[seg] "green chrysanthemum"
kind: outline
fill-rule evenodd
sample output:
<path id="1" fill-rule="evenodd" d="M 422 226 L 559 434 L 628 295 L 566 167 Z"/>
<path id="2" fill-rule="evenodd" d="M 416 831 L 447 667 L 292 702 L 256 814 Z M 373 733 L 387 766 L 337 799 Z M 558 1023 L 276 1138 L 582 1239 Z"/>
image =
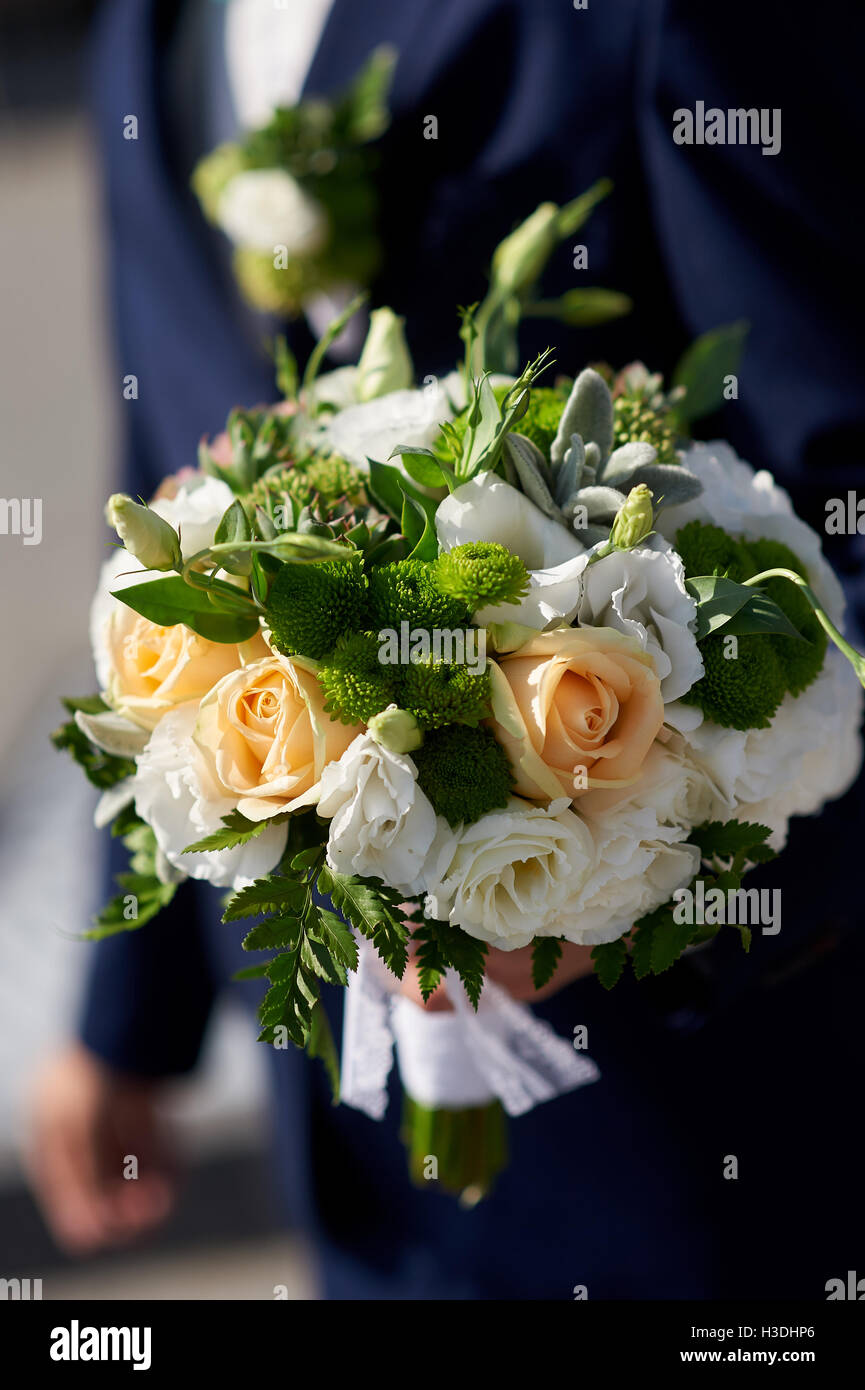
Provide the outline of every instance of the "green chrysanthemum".
<path id="1" fill-rule="evenodd" d="M 694 520 L 678 531 L 674 542 L 675 548 L 681 557 L 687 577 L 706 576 L 720 573 L 741 584 L 757 572 L 743 544 L 720 527 Z"/>
<path id="2" fill-rule="evenodd" d="M 768 727 L 787 691 L 784 669 L 776 654 L 769 637 L 759 634 L 737 637 L 735 655 L 729 651 L 723 629 L 708 636 L 699 643 L 706 674 L 681 698 L 687 703 L 699 706 L 707 719 L 721 726 L 741 730 Z"/>
<path id="3" fill-rule="evenodd" d="M 379 644 L 376 635 L 368 632 L 355 632 L 339 639 L 330 658 L 319 670 L 319 681 L 325 694 L 325 710 L 345 724 L 366 723 L 395 700 L 397 681 L 397 668 L 383 664 L 378 660 Z"/>
<path id="4" fill-rule="evenodd" d="M 461 626 L 469 619 L 465 604 L 443 592 L 435 581 L 434 567 L 421 561 L 410 559 L 372 568 L 369 579 L 368 602 L 369 626 L 377 631 L 383 628 L 399 628 L 401 621 L 407 621 L 412 628 L 447 629 Z"/>
<path id="5" fill-rule="evenodd" d="M 488 812 L 506 806 L 511 793 L 513 774 L 507 755 L 490 730 L 459 724 L 453 724 L 427 735 L 423 745 L 412 756 L 418 770 L 418 782 L 436 811 L 453 826 L 472 823 Z"/>
<path id="6" fill-rule="evenodd" d="M 801 642 L 781 634 L 754 634 L 737 637 L 733 656 L 723 628 L 699 642 L 706 672 L 682 699 L 703 709 L 707 718 L 720 725 L 740 729 L 767 727 L 787 691 L 798 696 L 822 669 L 827 643 L 826 636 L 801 591 L 788 581 L 777 579 L 760 586 L 781 609 L 807 641 Z M 674 542 L 689 577 L 722 573 L 739 584 L 768 568 L 789 568 L 807 578 L 805 569 L 787 546 L 772 540 L 735 538 L 718 527 L 694 521 L 679 531 Z"/>
<path id="7" fill-rule="evenodd" d="M 441 590 L 463 604 L 471 612 L 485 605 L 505 602 L 517 603 L 529 588 L 529 576 L 523 561 L 497 542 L 475 542 L 456 547 L 440 555 L 432 567 L 436 582 Z"/>
<path id="8" fill-rule="evenodd" d="M 279 569 L 270 591 L 265 618 L 273 634 L 273 644 L 280 651 L 288 655 L 301 654 L 319 661 L 331 652 L 342 635 L 360 626 L 366 594 L 366 583 L 361 556 L 354 552 L 347 560 L 332 560 L 309 563 L 286 563 Z"/>
<path id="9" fill-rule="evenodd" d="M 463 664 L 431 661 L 413 662 L 405 667 L 400 692 L 400 706 L 413 714 L 423 729 L 435 729 L 453 723 L 475 726 L 489 713 L 490 691 L 490 674 L 488 670 L 473 672 Z"/>

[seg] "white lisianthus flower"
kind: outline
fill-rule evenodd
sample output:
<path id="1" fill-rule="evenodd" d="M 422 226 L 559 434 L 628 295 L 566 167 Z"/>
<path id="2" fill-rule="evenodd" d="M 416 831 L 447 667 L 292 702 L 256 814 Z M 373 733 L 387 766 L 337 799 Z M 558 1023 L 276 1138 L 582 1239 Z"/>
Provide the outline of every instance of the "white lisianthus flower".
<path id="1" fill-rule="evenodd" d="M 582 575 L 588 560 L 588 551 L 569 529 L 543 514 L 522 492 L 488 472 L 482 472 L 444 499 L 436 512 L 436 529 L 441 549 L 446 551 L 466 543 L 495 540 L 520 558 L 529 572 L 530 590 L 519 603 L 502 603 L 484 607 L 474 616 L 480 624 L 514 622 L 540 630 L 551 624 L 572 621 L 580 599 Z"/>
<path id="2" fill-rule="evenodd" d="M 312 256 L 323 247 L 329 235 L 328 219 L 320 203 L 309 195 L 292 176 L 281 168 L 245 170 L 231 178 L 219 198 L 217 212 L 218 224 L 235 245 L 272 253 L 277 246 L 285 246 L 290 256 Z"/>
<path id="3" fill-rule="evenodd" d="M 817 814 L 827 801 L 841 797 L 857 778 L 862 762 L 863 750 L 860 732 L 865 695 L 850 665 L 838 650 L 830 648 L 821 674 L 797 698 L 787 693 L 768 728 L 742 731 L 721 728 L 707 721 L 688 736 L 687 756 L 702 770 L 714 789 L 708 818 L 745 820 L 768 825 L 773 830 L 770 846 L 780 851 L 786 841 L 789 816 Z"/>
<path id="4" fill-rule="evenodd" d="M 453 412 L 445 393 L 437 383 L 418 389 L 401 389 L 377 398 L 348 406 L 325 421 L 320 438 L 325 445 L 361 471 L 367 471 L 369 458 L 381 463 L 387 462 L 394 449 L 400 444 L 429 448 L 437 437 L 441 423 L 452 418 Z"/>
<path id="5" fill-rule="evenodd" d="M 788 494 L 766 470 L 754 471 L 750 464 L 740 460 L 729 445 L 719 440 L 708 443 L 694 443 L 682 454 L 682 464 L 696 475 L 703 484 L 703 493 L 691 502 L 662 509 L 657 522 L 657 530 L 673 542 L 679 528 L 694 520 L 715 525 L 734 535 L 744 535 L 747 539 L 770 538 L 787 545 L 807 569 L 810 583 L 832 622 L 840 627 L 845 605 L 843 590 L 835 574 L 824 558 L 819 535 L 795 514 Z"/>
<path id="6" fill-rule="evenodd" d="M 379 878 L 392 887 L 411 895 L 421 890 L 421 873 L 436 831 L 435 810 L 417 783 L 417 768 L 409 756 L 391 751 L 363 733 L 351 743 L 338 761 L 327 764 L 321 776 L 317 815 L 331 819 L 326 860 L 336 872 Z"/>
<path id="7" fill-rule="evenodd" d="M 684 568 L 680 557 L 662 540 L 656 547 L 641 547 L 615 552 L 585 569 L 576 617 L 580 623 L 598 627 L 612 627 L 635 638 L 654 661 L 661 683 L 661 693 L 666 707 L 677 701 L 704 675 L 704 666 L 693 630 L 696 625 L 697 602 L 686 591 Z M 676 712 L 669 709 L 665 711 L 665 721 L 676 723 Z"/>
<path id="8" fill-rule="evenodd" d="M 575 889 L 586 881 L 595 863 L 593 839 L 585 823 L 569 808 L 568 798 L 559 798 L 543 808 L 513 797 L 505 810 L 489 812 L 473 824 L 453 831 L 440 816 L 426 871 L 426 913 L 432 917 L 461 927 L 469 934 L 505 951 L 527 946 L 536 935 L 550 933 L 552 922 Z"/>
<path id="9" fill-rule="evenodd" d="M 162 717 L 143 752 L 137 757 L 137 770 L 130 784 L 138 814 L 152 827 L 159 849 L 174 870 L 217 886 L 239 888 L 270 872 L 278 863 L 286 844 L 286 825 L 271 826 L 245 844 L 231 849 L 183 854 L 184 849 L 192 843 L 223 828 L 221 819 L 236 809 L 236 800 L 225 796 L 212 777 L 192 737 L 198 715 L 197 700 L 177 707 Z"/>
<path id="10" fill-rule="evenodd" d="M 656 743 L 645 762 L 637 784 L 616 792 L 594 791 L 581 798 L 580 811 L 595 845 L 595 864 L 589 877 L 570 895 L 550 929 L 550 934 L 564 936 L 575 944 L 596 945 L 614 941 L 629 931 L 640 917 L 666 902 L 674 890 L 689 883 L 699 868 L 700 856 L 697 847 L 686 842 L 692 826 L 704 820 L 711 800 L 711 788 L 701 772 L 685 758 Z"/>

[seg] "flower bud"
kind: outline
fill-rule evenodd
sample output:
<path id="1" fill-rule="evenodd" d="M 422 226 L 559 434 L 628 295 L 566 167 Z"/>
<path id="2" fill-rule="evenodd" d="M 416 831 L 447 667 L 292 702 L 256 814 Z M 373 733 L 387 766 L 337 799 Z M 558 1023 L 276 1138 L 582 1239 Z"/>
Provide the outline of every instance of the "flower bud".
<path id="1" fill-rule="evenodd" d="M 649 535 L 653 528 L 653 494 L 646 484 L 640 484 L 631 489 L 625 501 L 616 515 L 610 534 L 610 541 L 615 548 L 624 550 L 632 548 Z"/>
<path id="2" fill-rule="evenodd" d="M 367 402 L 394 391 L 411 387 L 413 383 L 414 369 L 403 331 L 404 319 L 385 306 L 370 313 L 370 326 L 358 364 L 356 393 L 358 401 Z"/>
<path id="3" fill-rule="evenodd" d="M 538 279 L 559 239 L 558 224 L 559 207 L 554 203 L 548 202 L 542 204 L 512 233 L 498 245 L 492 259 L 492 283 L 506 293 L 518 293 L 530 287 Z"/>
<path id="4" fill-rule="evenodd" d="M 105 511 L 106 520 L 116 531 L 126 550 L 146 568 L 165 571 L 177 568 L 182 562 L 179 536 L 172 526 L 149 507 L 137 503 L 126 494 L 114 494 L 109 498 Z"/>
<path id="5" fill-rule="evenodd" d="M 374 741 L 391 752 L 399 754 L 408 754 L 420 747 L 423 741 L 423 736 L 416 718 L 409 712 L 401 709 L 395 704 L 391 704 L 383 711 L 373 716 L 368 723 L 368 731 Z"/>

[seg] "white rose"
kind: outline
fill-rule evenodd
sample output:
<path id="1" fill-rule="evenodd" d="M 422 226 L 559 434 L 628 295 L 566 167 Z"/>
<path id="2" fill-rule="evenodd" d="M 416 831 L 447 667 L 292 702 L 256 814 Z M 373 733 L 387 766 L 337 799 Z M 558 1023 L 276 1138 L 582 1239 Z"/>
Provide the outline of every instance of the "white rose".
<path id="1" fill-rule="evenodd" d="M 371 400 L 351 405 L 331 416 L 324 424 L 321 438 L 329 448 L 362 471 L 367 471 L 369 458 L 379 462 L 387 462 L 395 447 L 402 444 L 428 448 L 435 442 L 442 421 L 451 420 L 453 412 L 443 389 L 437 383 L 420 389 L 400 389 Z"/>
<path id="2" fill-rule="evenodd" d="M 708 818 L 749 820 L 769 825 L 773 832 L 770 845 L 777 850 L 784 847 L 790 815 L 815 815 L 827 801 L 842 796 L 857 778 L 862 762 L 861 722 L 865 695 L 852 669 L 841 653 L 830 647 L 820 676 L 798 696 L 786 695 L 768 728 L 745 731 L 722 729 L 707 721 L 688 737 L 687 756 L 700 767 L 713 786 L 713 801 Z"/>
<path id="3" fill-rule="evenodd" d="M 484 607 L 474 616 L 480 624 L 515 622 L 538 629 L 573 619 L 580 597 L 582 576 L 589 552 L 567 527 L 544 515 L 523 493 L 486 471 L 459 487 L 440 504 L 436 514 L 436 530 L 441 550 L 448 550 L 464 544 L 481 541 L 496 541 L 521 558 L 529 572 L 530 590 L 518 604 L 503 603 Z"/>
<path id="4" fill-rule="evenodd" d="M 817 533 L 795 514 L 788 494 L 765 469 L 756 473 L 749 464 L 739 459 L 727 443 L 716 441 L 709 443 L 694 443 L 682 454 L 682 463 L 700 479 L 704 488 L 702 494 L 691 502 L 662 510 L 657 523 L 657 530 L 672 541 L 680 528 L 694 519 L 713 524 L 735 535 L 743 535 L 748 539 L 771 538 L 786 544 L 806 567 L 810 583 L 832 621 L 840 626 L 845 604 L 841 585 L 822 554 L 821 540 Z"/>
<path id="5" fill-rule="evenodd" d="M 589 877 L 568 899 L 551 928 L 551 934 L 560 934 L 576 944 L 595 945 L 613 941 L 629 931 L 640 917 L 666 902 L 674 890 L 690 882 L 699 867 L 699 850 L 686 842 L 692 826 L 705 819 L 712 792 L 702 774 L 685 758 L 656 743 L 645 762 L 638 783 L 620 792 L 590 792 L 580 800 L 580 810 L 595 845 L 595 865 Z"/>
<path id="6" fill-rule="evenodd" d="M 328 221 L 322 206 L 305 192 L 298 182 L 284 170 L 274 168 L 244 171 L 231 178 L 219 198 L 216 221 L 235 245 L 270 253 L 278 246 L 285 246 L 290 256 L 312 256 L 322 248 L 328 237 Z"/>
<path id="7" fill-rule="evenodd" d="M 378 878 L 407 895 L 420 891 L 420 876 L 436 831 L 436 816 L 432 806 L 418 784 L 415 764 L 409 756 L 392 752 L 365 734 L 361 734 L 349 746 L 338 760 L 327 765 L 322 774 L 316 814 L 331 820 L 327 851 L 328 864 L 337 872 Z"/>
<path id="8" fill-rule="evenodd" d="M 278 863 L 286 843 L 286 825 L 269 827 L 244 845 L 226 850 L 183 854 L 186 846 L 223 828 L 221 819 L 236 809 L 236 800 L 224 795 L 211 776 L 206 763 L 192 737 L 198 715 L 198 703 L 194 701 L 177 707 L 163 717 L 137 761 L 137 770 L 130 784 L 138 814 L 152 827 L 158 845 L 170 865 L 193 878 L 204 879 L 217 886 L 239 888 L 270 872 Z"/>
<path id="9" fill-rule="evenodd" d="M 428 861 L 426 911 L 434 918 L 448 922 L 502 950 L 513 950 L 529 944 L 536 935 L 550 933 L 552 920 L 576 887 L 584 882 L 593 868 L 595 856 L 592 836 L 580 818 L 569 809 L 566 797 L 553 801 L 544 809 L 513 797 L 505 810 L 489 812 L 473 824 L 453 831 L 441 817 Z"/>

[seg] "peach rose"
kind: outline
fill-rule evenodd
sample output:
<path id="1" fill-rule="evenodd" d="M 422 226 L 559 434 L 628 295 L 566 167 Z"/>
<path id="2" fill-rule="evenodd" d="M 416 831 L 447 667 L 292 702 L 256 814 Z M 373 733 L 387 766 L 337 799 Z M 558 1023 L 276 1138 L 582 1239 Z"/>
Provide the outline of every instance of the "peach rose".
<path id="1" fill-rule="evenodd" d="M 324 712 L 324 696 L 318 681 L 316 664 L 306 658 L 271 655 L 224 677 L 202 700 L 194 736 L 219 786 L 237 801 L 237 809 L 249 819 L 256 821 L 316 803 L 320 794 L 320 779 L 325 766 L 338 759 L 362 729 L 363 725 L 346 726 Z"/>
<path id="2" fill-rule="evenodd" d="M 564 791 L 571 799 L 592 787 L 617 787 L 634 781 L 663 723 L 664 710 L 659 681 L 652 658 L 630 637 L 611 628 L 561 628 L 534 637 L 512 654 L 503 655 L 493 667 L 492 724 L 497 737 L 508 753 L 516 775 L 515 792 L 534 799 L 556 798 Z M 587 786 L 579 786 L 584 768 Z"/>
<path id="3" fill-rule="evenodd" d="M 152 730 L 167 711 L 192 700 L 199 700 L 225 675 L 236 670 L 245 661 L 259 659 L 267 649 L 262 637 L 256 636 L 241 645 L 212 642 L 181 624 L 164 627 L 147 620 L 125 604 L 116 602 L 101 633 L 102 651 L 106 671 L 105 698 L 111 707 L 140 727 Z"/>

